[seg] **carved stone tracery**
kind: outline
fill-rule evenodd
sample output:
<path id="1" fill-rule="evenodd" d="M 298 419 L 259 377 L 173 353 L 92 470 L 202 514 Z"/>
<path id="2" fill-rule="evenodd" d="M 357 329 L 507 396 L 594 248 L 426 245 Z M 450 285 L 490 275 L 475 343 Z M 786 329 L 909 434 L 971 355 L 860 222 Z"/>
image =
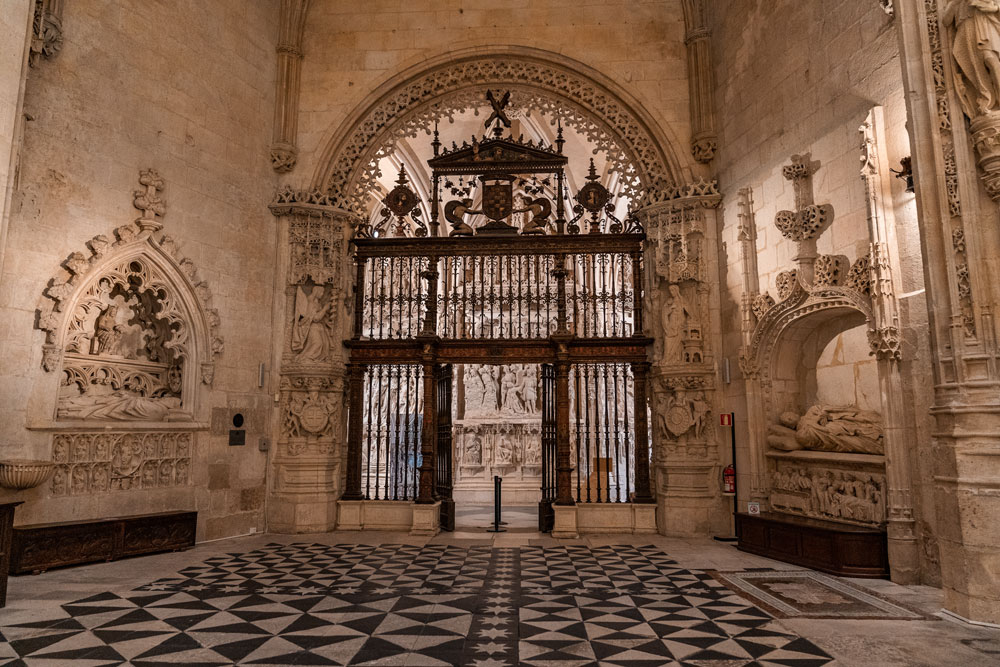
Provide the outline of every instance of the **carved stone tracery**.
<path id="1" fill-rule="evenodd" d="M 364 214 L 368 193 L 375 191 L 379 160 L 390 153 L 399 139 L 416 136 L 441 118 L 450 118 L 456 113 L 483 108 L 481 90 L 486 85 L 511 91 L 511 107 L 534 109 L 567 127 L 573 128 L 606 155 L 610 170 L 620 174 L 624 193 L 637 205 L 655 203 L 665 198 L 670 187 L 680 181 L 678 165 L 662 152 L 667 143 L 654 139 L 647 128 L 651 126 L 615 94 L 604 86 L 566 66 L 521 55 L 505 54 L 486 58 L 450 59 L 447 63 L 418 75 L 395 89 L 392 94 L 367 108 L 351 125 L 351 130 L 332 145 L 323 159 L 325 170 L 315 186 L 327 191 L 335 205 L 359 215 Z"/>
<path id="2" fill-rule="evenodd" d="M 206 282 L 199 280 L 193 261 L 181 256 L 172 238 L 157 234 L 163 225 L 155 218 L 165 212 L 165 203 L 158 193 L 164 182 L 154 170 L 142 170 L 139 180 L 146 190 L 137 191 L 134 204 L 144 212 L 137 221 L 115 229 L 115 242 L 102 234 L 89 242 L 89 253 L 73 252 L 64 264 L 67 273 L 54 277 L 39 304 L 38 327 L 46 332 L 42 363 L 46 371 L 64 368 L 56 417 L 63 419 L 142 420 L 191 419 L 196 382 L 188 379 L 200 376 L 203 382 L 211 383 L 213 361 L 223 350 L 218 313 L 211 307 L 211 293 Z"/>

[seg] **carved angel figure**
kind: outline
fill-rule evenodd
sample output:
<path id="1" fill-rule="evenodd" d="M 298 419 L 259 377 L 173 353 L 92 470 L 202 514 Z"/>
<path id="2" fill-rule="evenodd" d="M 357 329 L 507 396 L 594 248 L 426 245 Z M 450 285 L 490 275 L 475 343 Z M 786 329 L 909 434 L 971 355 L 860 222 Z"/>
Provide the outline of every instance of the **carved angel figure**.
<path id="1" fill-rule="evenodd" d="M 952 53 L 956 66 L 956 88 L 965 113 L 972 118 L 1000 108 L 1000 0 L 950 0 L 945 6 L 942 17 L 945 26 L 954 24 L 954 32 L 952 40 Z"/>
<path id="2" fill-rule="evenodd" d="M 311 293 L 307 295 L 301 286 L 297 291 L 291 341 L 291 349 L 298 353 L 297 360 L 312 362 L 322 362 L 328 360 L 330 349 L 330 336 L 327 324 L 331 309 L 332 299 L 324 299 L 324 289 L 317 285 L 312 288 Z"/>

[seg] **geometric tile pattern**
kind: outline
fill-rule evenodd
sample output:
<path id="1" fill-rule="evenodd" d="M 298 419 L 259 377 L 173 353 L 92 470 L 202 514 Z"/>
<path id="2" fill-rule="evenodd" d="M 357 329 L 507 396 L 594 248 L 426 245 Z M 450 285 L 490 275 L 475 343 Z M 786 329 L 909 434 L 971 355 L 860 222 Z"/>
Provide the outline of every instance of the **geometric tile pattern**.
<path id="1" fill-rule="evenodd" d="M 263 665 L 471 665 L 487 667 L 510 665 L 681 665 L 685 666 L 778 665 L 809 667 L 830 664 L 831 658 L 816 646 L 781 627 L 768 613 L 740 598 L 706 573 L 683 569 L 656 547 L 619 546 L 596 548 L 581 546 L 503 548 L 444 546 L 288 544 L 214 558 L 123 594 L 101 593 L 52 609 L 51 618 L 19 622 L 0 618 L 0 664 L 19 665 Z"/>
<path id="2" fill-rule="evenodd" d="M 712 572 L 714 576 L 733 590 L 779 617 L 915 620 L 926 619 L 925 615 L 855 586 L 850 583 L 814 571 L 742 571 L 738 572 Z"/>

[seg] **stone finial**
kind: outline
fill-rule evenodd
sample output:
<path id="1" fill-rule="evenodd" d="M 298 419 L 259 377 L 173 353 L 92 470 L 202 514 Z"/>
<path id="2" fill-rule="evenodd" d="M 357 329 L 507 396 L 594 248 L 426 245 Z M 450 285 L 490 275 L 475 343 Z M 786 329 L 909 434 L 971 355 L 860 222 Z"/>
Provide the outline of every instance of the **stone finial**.
<path id="1" fill-rule="evenodd" d="M 159 194 L 164 185 L 164 180 L 155 169 L 148 168 L 140 171 L 139 183 L 145 188 L 134 191 L 134 206 L 142 212 L 142 216 L 135 221 L 142 228 L 152 226 L 158 229 L 162 226 L 156 218 L 165 214 L 166 202 Z"/>

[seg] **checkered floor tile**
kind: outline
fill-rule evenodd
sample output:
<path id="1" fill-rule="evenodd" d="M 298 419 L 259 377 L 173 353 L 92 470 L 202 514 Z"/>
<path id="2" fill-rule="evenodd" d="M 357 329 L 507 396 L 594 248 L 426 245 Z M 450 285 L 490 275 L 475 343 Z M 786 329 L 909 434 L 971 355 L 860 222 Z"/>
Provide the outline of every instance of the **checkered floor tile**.
<path id="1" fill-rule="evenodd" d="M 832 659 L 816 646 L 781 627 L 771 616 L 729 591 L 706 573 L 683 569 L 656 547 L 621 546 L 593 548 L 583 546 L 510 548 L 385 545 L 381 546 L 292 544 L 218 557 L 125 594 L 100 593 L 54 609 L 50 619 L 6 625 L 0 615 L 0 662 L 9 665 L 263 665 L 467 665 L 494 667 L 519 665 L 694 665 L 820 666 Z"/>

